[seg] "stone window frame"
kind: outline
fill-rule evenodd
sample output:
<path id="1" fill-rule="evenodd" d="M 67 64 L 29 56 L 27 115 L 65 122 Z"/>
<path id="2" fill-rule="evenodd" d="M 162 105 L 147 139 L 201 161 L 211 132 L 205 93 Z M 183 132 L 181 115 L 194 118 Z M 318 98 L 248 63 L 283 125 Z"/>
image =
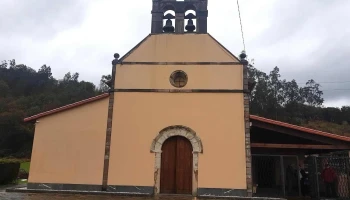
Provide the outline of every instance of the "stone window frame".
<path id="1" fill-rule="evenodd" d="M 193 162 L 192 185 L 192 195 L 197 197 L 198 183 L 198 157 L 199 153 L 203 153 L 203 147 L 201 139 L 197 135 L 193 130 L 187 127 L 183 126 L 170 126 L 160 131 L 159 133 L 153 141 L 150 149 L 151 153 L 155 153 L 154 177 L 154 194 L 157 195 L 160 193 L 160 180 L 161 160 L 162 146 L 165 141 L 171 137 L 177 136 L 181 136 L 187 138 L 190 142 L 192 146 L 193 152 Z"/>
<path id="2" fill-rule="evenodd" d="M 172 73 L 170 76 L 170 82 L 173 87 L 179 88 L 183 88 L 187 85 L 188 81 L 188 76 L 184 71 L 180 70 L 177 70 L 173 72 Z M 179 74 L 182 74 L 180 75 L 184 77 L 181 78 L 184 78 L 184 84 L 182 85 L 177 85 L 176 80 L 176 79 Z"/>

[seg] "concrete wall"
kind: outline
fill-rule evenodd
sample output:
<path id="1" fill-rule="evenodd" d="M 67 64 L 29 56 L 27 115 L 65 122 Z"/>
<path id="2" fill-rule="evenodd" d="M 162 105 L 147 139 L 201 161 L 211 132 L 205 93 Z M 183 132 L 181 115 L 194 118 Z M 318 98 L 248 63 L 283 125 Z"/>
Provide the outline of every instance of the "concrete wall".
<path id="1" fill-rule="evenodd" d="M 148 38 L 123 61 L 128 62 L 136 62 L 134 61 L 143 62 L 237 62 L 238 60 L 234 57 L 214 40 L 214 39 L 207 34 L 198 34 L 195 33 L 191 34 L 168 34 L 152 35 Z"/>
<path id="2" fill-rule="evenodd" d="M 246 189 L 245 140 L 244 129 L 243 94 L 213 94 L 183 93 L 179 94 L 163 93 L 116 93 L 114 108 L 112 141 L 111 142 L 111 152 L 108 185 L 121 185 L 154 186 L 154 167 L 155 155 L 149 151 L 152 141 L 163 128 L 174 125 L 181 125 L 189 127 L 194 130 L 201 139 L 203 143 L 204 153 L 199 155 L 198 178 L 198 186 L 204 188 L 225 188 Z"/>
<path id="3" fill-rule="evenodd" d="M 172 73 L 177 70 L 182 70 L 188 75 L 188 83 L 183 89 L 243 89 L 243 67 L 238 65 L 195 65 L 177 66 L 167 65 L 169 66 L 161 65 L 120 65 L 117 67 L 116 78 L 116 82 L 115 87 L 119 89 L 174 89 L 169 80 Z"/>
<path id="4" fill-rule="evenodd" d="M 48 183 L 71 184 L 83 184 L 102 185 L 102 178 L 104 157 L 107 113 L 108 102 L 108 98 L 100 100 L 62 112 L 38 119 L 40 123 L 36 124 L 34 141 L 32 153 L 29 181 L 31 183 Z"/>

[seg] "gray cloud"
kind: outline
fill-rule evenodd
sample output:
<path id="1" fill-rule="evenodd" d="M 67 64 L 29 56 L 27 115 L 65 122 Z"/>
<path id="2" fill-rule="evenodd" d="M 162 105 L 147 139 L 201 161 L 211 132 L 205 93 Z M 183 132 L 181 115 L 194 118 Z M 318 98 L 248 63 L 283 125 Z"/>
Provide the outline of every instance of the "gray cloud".
<path id="1" fill-rule="evenodd" d="M 90 81 L 98 85 L 101 75 L 110 73 L 113 53 L 117 52 L 123 55 L 149 34 L 151 26 L 151 0 L 124 1 L 106 0 L 62 0 L 58 1 L 36 0 L 1 0 L 0 5 L 0 15 L 1 19 L 0 26 L 0 60 L 16 59 L 20 63 L 24 63 L 36 69 L 43 64 L 51 65 L 55 78 L 61 78 L 68 71 L 80 73 L 80 79 Z M 350 0 L 263 0 L 245 0 L 240 2 L 246 45 L 249 58 L 254 58 L 257 68 L 268 73 L 275 66 L 279 67 L 283 78 L 288 80 L 295 79 L 299 82 L 305 82 L 311 78 L 321 83 L 325 92 L 326 105 L 350 104 L 350 91 L 333 89 L 350 89 L 350 83 L 322 83 L 326 82 L 341 82 L 350 81 L 348 74 L 350 63 L 347 57 L 350 53 L 350 28 L 348 24 L 350 5 Z M 209 18 L 208 22 L 209 32 L 237 56 L 243 48 L 237 10 L 236 1 L 228 0 L 209 0 Z"/>
<path id="2" fill-rule="evenodd" d="M 55 36 L 59 32 L 68 28 L 79 25 L 83 21 L 86 8 L 86 4 L 81 0 L 61 0 L 57 1 L 37 0 L 3 0 L 0 7 L 1 19 L 0 24 L 1 36 L 14 38 L 19 37 L 29 37 L 34 40 L 38 40 L 49 39 Z"/>
<path id="3" fill-rule="evenodd" d="M 305 83 L 308 79 L 313 79 L 321 83 L 324 94 L 326 105 L 341 99 L 350 106 L 350 82 L 346 83 L 346 81 L 350 81 L 349 75 L 350 61 L 347 57 L 350 53 L 350 27 L 346 25 L 350 16 L 348 12 L 350 8 L 350 2 L 345 0 L 327 1 L 323 0 L 319 1 L 304 1 L 296 0 L 294 1 L 278 1 L 273 6 L 269 26 L 265 31 L 253 40 L 249 41 L 251 54 L 257 61 L 256 67 L 268 73 L 274 66 L 278 66 L 281 71 L 282 77 L 288 80 L 295 79 L 301 83 Z M 339 82 L 337 83 L 328 83 L 330 82 Z"/>

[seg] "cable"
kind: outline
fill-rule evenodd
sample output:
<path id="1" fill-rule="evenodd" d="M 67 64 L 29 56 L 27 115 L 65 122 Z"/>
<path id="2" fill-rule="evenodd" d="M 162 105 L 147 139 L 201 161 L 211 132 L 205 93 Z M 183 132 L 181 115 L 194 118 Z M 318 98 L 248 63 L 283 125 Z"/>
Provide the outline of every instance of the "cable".
<path id="1" fill-rule="evenodd" d="M 350 83 L 350 81 L 341 81 L 327 82 L 318 82 L 316 81 L 314 82 L 322 84 L 327 83 L 325 84 L 330 83 Z M 306 82 L 302 83 L 300 82 L 296 82 L 299 84 L 306 84 Z"/>
<path id="2" fill-rule="evenodd" d="M 239 17 L 240 22 L 242 37 L 243 43 L 244 51 L 246 51 L 245 40 L 244 41 L 243 27 L 241 17 L 239 4 L 239 0 L 237 0 L 237 2 Z"/>
<path id="3" fill-rule="evenodd" d="M 346 91 L 350 90 L 350 89 L 327 89 L 325 90 L 320 90 L 323 91 L 345 91 L 346 90 Z"/>

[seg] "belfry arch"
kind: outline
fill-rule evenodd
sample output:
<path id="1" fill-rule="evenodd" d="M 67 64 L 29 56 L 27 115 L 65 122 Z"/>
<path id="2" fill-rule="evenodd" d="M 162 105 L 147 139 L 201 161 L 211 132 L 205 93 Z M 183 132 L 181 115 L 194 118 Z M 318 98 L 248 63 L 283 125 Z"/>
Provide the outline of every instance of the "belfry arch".
<path id="1" fill-rule="evenodd" d="M 173 0 L 153 0 L 152 15 L 152 26 L 151 31 L 154 35 L 154 33 L 173 33 L 171 32 L 180 33 L 185 33 L 185 19 L 190 21 L 189 26 L 186 30 L 189 32 L 193 32 L 194 30 L 198 33 L 207 33 L 208 4 L 208 0 L 185 0 L 181 1 Z M 175 12 L 175 16 L 168 14 L 164 16 L 164 13 L 169 10 L 173 10 Z M 185 16 L 185 12 L 189 10 L 193 10 L 196 14 Z M 163 26 L 164 19 L 168 21 L 167 26 Z M 175 28 L 174 28 L 171 20 L 175 19 Z M 192 23 L 195 18 L 196 23 L 194 24 Z"/>
<path id="2" fill-rule="evenodd" d="M 197 195 L 198 183 L 198 154 L 203 152 L 203 147 L 201 139 L 199 138 L 193 130 L 187 127 L 183 126 L 170 126 L 160 131 L 159 133 L 152 142 L 150 149 L 151 153 L 155 153 L 154 182 L 154 194 L 160 194 L 160 183 L 161 161 L 162 147 L 165 141 L 170 138 L 176 136 L 180 136 L 188 139 L 192 146 L 193 152 L 193 158 L 192 187 L 192 195 L 195 196 Z"/>

